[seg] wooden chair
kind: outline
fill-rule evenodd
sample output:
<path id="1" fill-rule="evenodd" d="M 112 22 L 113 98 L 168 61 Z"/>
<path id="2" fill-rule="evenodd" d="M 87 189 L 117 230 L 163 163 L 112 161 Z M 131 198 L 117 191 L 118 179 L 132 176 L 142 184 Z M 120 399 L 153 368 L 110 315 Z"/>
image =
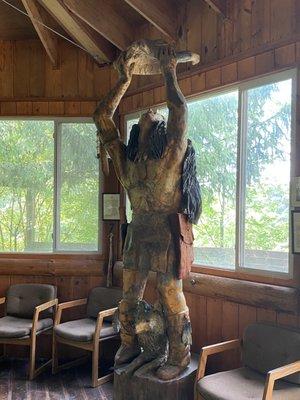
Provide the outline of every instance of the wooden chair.
<path id="1" fill-rule="evenodd" d="M 87 299 L 81 299 L 59 304 L 54 325 L 53 338 L 53 358 L 52 372 L 56 373 L 61 370 L 77 365 L 85 361 L 87 357 L 82 357 L 73 361 L 60 365 L 58 363 L 58 355 L 57 344 L 60 343 L 86 350 L 92 353 L 92 386 L 95 387 L 111 380 L 113 376 L 113 372 L 99 378 L 98 370 L 100 346 L 100 343 L 117 337 L 118 333 L 114 332 L 112 324 L 112 317 L 117 309 L 118 302 L 122 299 L 122 291 L 118 289 L 99 287 L 93 289 L 90 293 Z M 60 323 L 63 310 L 83 305 L 87 305 L 86 314 L 86 318 L 76 320 L 63 323 Z"/>
<path id="2" fill-rule="evenodd" d="M 51 365 L 52 359 L 36 369 L 36 345 L 37 337 L 43 333 L 50 331 L 53 327 L 53 317 L 58 301 L 56 297 L 56 287 L 51 285 L 37 284 L 18 284 L 10 287 L 7 292 L 6 297 L 0 299 L 0 304 L 5 304 L 5 316 L 0 319 L 0 344 L 4 344 L 4 353 L 2 358 L 6 356 L 6 344 L 29 346 L 30 349 L 29 380 L 33 379 L 44 370 L 47 366 Z"/>
<path id="3" fill-rule="evenodd" d="M 290 400 L 300 400 L 300 331 L 272 325 L 256 323 L 247 327 L 242 340 L 238 339 L 203 347 L 200 357 L 195 386 L 195 400 Z M 208 356 L 234 349 L 240 349 L 242 354 L 243 367 L 233 370 L 205 376 L 206 365 Z M 279 379 L 283 380 L 276 383 Z"/>

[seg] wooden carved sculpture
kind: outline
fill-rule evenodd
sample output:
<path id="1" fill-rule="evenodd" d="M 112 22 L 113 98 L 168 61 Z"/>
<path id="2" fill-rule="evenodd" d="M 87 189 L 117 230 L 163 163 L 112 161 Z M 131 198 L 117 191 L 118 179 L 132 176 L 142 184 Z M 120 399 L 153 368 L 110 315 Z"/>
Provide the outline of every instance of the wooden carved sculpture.
<path id="1" fill-rule="evenodd" d="M 182 288 L 182 279 L 188 274 L 192 261 L 192 244 L 193 240 L 191 224 L 197 221 L 201 212 L 200 188 L 196 178 L 195 155 L 191 142 L 186 138 L 187 122 L 187 107 L 185 99 L 177 83 L 176 66 L 179 61 L 199 61 L 198 56 L 188 52 L 176 54 L 172 46 L 160 41 L 143 41 L 133 43 L 128 50 L 121 54 L 115 65 L 119 73 L 119 79 L 115 86 L 99 104 L 94 115 L 100 143 L 112 159 L 117 176 L 128 194 L 133 212 L 133 218 L 128 227 L 123 253 L 123 299 L 119 306 L 119 316 L 121 327 L 121 346 L 118 351 L 115 360 L 116 367 L 132 361 L 141 354 L 141 347 L 137 339 L 135 323 L 136 312 L 142 299 L 149 271 L 155 271 L 157 275 L 157 286 L 160 302 L 163 308 L 169 347 L 166 363 L 162 354 L 160 365 L 156 366 L 159 379 L 169 380 L 177 376 L 190 364 L 191 327 L 188 310 Z M 167 103 L 169 113 L 167 123 L 164 117 L 151 109 L 142 115 L 137 125 L 133 125 L 127 147 L 122 141 L 113 120 L 114 113 L 122 97 L 129 86 L 134 73 L 162 73 L 165 79 Z"/>

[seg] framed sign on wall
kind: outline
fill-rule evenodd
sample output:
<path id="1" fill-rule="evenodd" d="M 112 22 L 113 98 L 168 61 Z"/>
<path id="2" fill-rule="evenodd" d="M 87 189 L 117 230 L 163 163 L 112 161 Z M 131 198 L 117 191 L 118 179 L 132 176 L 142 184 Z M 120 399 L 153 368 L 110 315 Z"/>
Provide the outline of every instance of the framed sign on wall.
<path id="1" fill-rule="evenodd" d="M 293 177 L 291 183 L 291 206 L 294 207 L 300 207 L 300 177 Z"/>
<path id="2" fill-rule="evenodd" d="M 292 253 L 295 254 L 300 254 L 300 210 L 292 210 L 292 216 L 291 214 L 292 224 Z"/>
<path id="3" fill-rule="evenodd" d="M 120 219 L 120 210 L 119 212 L 120 204 L 120 194 L 118 193 L 103 193 L 102 202 L 102 217 L 103 221 L 119 221 Z"/>

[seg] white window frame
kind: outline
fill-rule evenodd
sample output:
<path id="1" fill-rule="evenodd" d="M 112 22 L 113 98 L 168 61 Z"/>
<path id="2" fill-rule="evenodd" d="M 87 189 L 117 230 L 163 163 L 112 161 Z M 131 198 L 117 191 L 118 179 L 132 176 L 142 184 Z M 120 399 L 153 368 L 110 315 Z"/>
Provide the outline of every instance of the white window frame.
<path id="1" fill-rule="evenodd" d="M 200 264 L 201 266 L 218 271 L 226 270 L 226 271 L 281 278 L 288 279 L 292 279 L 293 275 L 294 259 L 291 249 L 291 220 L 289 223 L 289 247 L 288 268 L 288 272 L 281 272 L 268 270 L 256 269 L 243 266 L 244 250 L 244 230 L 241 221 L 244 221 L 245 205 L 245 188 L 246 158 L 247 115 L 247 104 L 248 90 L 269 84 L 291 79 L 292 83 L 291 116 L 291 136 L 290 175 L 291 177 L 295 176 L 295 168 L 296 152 L 295 148 L 296 138 L 296 112 L 297 90 L 297 77 L 298 73 L 297 69 L 290 69 L 284 71 L 249 80 L 243 83 L 231 85 L 224 89 L 217 89 L 208 93 L 190 96 L 187 100 L 188 103 L 198 100 L 203 100 L 234 91 L 238 91 L 238 121 L 237 154 L 236 200 L 236 224 L 235 247 L 235 264 L 234 269 L 224 267 L 220 268 L 213 265 Z M 124 122 L 125 136 L 127 140 L 128 126 L 128 122 L 135 118 L 139 118 L 146 109 L 134 113 L 125 115 Z M 157 106 L 157 109 L 166 106 L 166 103 Z M 292 215 L 289 211 L 289 221 Z M 289 208 L 291 211 L 291 202 Z"/>
<path id="2" fill-rule="evenodd" d="M 45 117 L 23 117 L 1 116 L 0 121 L 14 121 L 18 120 L 23 121 L 48 121 L 54 123 L 53 142 L 54 149 L 53 168 L 53 221 L 52 244 L 52 251 L 46 252 L 36 252 L 32 251 L 20 252 L 0 252 L 0 254 L 90 254 L 98 254 L 102 252 L 102 237 L 103 233 L 102 224 L 102 196 L 103 184 L 102 186 L 103 178 L 99 162 L 99 180 L 98 203 L 98 234 L 97 241 L 98 245 L 97 250 L 89 251 L 74 250 L 70 251 L 66 250 L 59 250 L 58 248 L 60 236 L 60 195 L 59 197 L 61 186 L 61 167 L 60 163 L 61 155 L 61 128 L 62 124 L 71 123 L 93 123 L 92 118 L 80 117 L 51 117 L 53 118 Z M 96 138 L 95 140 L 95 150 L 96 148 Z"/>

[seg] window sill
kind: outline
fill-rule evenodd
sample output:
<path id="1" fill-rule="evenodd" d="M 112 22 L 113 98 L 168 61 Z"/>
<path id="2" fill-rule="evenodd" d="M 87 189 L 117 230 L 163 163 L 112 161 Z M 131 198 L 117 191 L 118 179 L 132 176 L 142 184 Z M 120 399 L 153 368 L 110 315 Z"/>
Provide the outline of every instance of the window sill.
<path id="1" fill-rule="evenodd" d="M 295 288 L 299 286 L 295 279 L 291 279 L 287 273 L 287 278 L 269 275 L 264 275 L 257 273 L 242 272 L 238 271 L 220 268 L 216 268 L 202 265 L 195 264 L 192 268 L 192 272 L 197 273 L 215 276 L 229 278 L 246 281 L 253 282 L 268 284 L 287 287 L 291 287 Z"/>
<path id="2" fill-rule="evenodd" d="M 100 260 L 104 260 L 104 255 L 100 252 L 57 252 L 37 253 L 23 252 L 25 253 L 19 252 L 0 252 L 0 262 L 2 258 L 3 259 L 39 259 L 44 260 L 67 259 L 79 259 Z"/>

